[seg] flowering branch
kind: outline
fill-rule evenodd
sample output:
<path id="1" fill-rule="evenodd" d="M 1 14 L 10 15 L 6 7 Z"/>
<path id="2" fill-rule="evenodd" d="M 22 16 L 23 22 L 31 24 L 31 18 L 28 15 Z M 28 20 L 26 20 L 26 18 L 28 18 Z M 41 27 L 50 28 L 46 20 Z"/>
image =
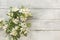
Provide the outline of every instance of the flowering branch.
<path id="1" fill-rule="evenodd" d="M 20 9 L 13 7 L 11 7 L 9 13 L 7 15 L 9 16 L 9 20 L 4 22 L 4 20 L 0 20 L 0 28 L 3 28 L 6 33 L 12 37 L 12 39 L 10 40 L 19 40 L 17 39 L 21 37 L 21 35 L 27 36 L 28 29 L 31 25 L 31 23 L 25 21 L 27 21 L 31 16 L 32 18 L 32 15 L 29 9 L 24 7 L 23 7 Z"/>

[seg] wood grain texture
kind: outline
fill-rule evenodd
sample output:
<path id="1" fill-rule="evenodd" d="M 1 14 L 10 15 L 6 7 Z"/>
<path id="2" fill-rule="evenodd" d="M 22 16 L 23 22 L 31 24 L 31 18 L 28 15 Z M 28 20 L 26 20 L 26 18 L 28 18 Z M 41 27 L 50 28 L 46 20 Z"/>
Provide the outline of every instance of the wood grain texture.
<path id="1" fill-rule="evenodd" d="M 7 8 L 7 0 L 0 0 L 0 8 Z"/>
<path id="2" fill-rule="evenodd" d="M 60 40 L 60 31 L 44 31 L 46 32 L 40 31 L 33 31 L 31 35 L 32 35 L 31 38 L 31 40 Z"/>
<path id="3" fill-rule="evenodd" d="M 8 5 L 11 6 L 19 6 L 23 5 L 31 8 L 60 8 L 60 0 L 8 0 Z"/>
<path id="4" fill-rule="evenodd" d="M 1 0 L 0 1 L 0 18 L 3 18 L 4 17 L 6 21 L 8 18 L 6 15 L 7 12 L 8 14 L 8 10 L 10 9 L 7 9 L 11 6 L 20 8 L 18 7 L 21 7 L 23 5 L 29 8 L 30 8 L 31 11 L 33 16 L 32 20 L 28 20 L 32 23 L 31 30 L 31 31 L 28 36 L 29 37 L 20 37 L 22 38 L 18 40 L 60 40 L 60 0 L 3 0 L 5 1 Z M 0 31 L 0 40 L 5 40 L 5 37 L 4 32 Z"/>

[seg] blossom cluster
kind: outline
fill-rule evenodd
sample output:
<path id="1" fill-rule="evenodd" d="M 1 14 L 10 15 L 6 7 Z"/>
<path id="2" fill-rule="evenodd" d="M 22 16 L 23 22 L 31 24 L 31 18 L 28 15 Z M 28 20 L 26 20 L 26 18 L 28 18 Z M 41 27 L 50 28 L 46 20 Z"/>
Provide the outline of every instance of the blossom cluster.
<path id="1" fill-rule="evenodd" d="M 32 17 L 32 15 L 29 9 L 24 7 L 19 8 L 21 9 L 15 7 L 11 7 L 7 15 L 9 16 L 9 20 L 5 21 L 1 19 L 0 22 L 0 28 L 1 28 L 14 39 L 11 40 L 18 40 L 18 37 L 19 39 L 22 35 L 27 36 L 27 34 L 28 30 L 31 25 L 32 24 L 26 21 L 30 20 L 28 19 Z"/>

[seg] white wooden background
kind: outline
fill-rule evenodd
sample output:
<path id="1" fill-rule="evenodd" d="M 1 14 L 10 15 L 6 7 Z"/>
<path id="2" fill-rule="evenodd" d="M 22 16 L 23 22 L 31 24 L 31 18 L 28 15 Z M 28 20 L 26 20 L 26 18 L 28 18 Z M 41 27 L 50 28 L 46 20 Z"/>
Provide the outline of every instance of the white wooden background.
<path id="1" fill-rule="evenodd" d="M 22 36 L 21 39 L 22 40 L 60 40 L 60 0 L 0 0 L 0 18 L 4 18 L 3 17 L 7 19 L 7 18 L 6 14 L 9 9 L 7 9 L 11 6 L 21 7 L 19 6 L 23 5 L 27 7 L 30 8 L 33 15 L 33 19 L 29 21 L 33 22 L 32 23 L 31 31 L 30 32 L 28 36 L 23 38 Z M 5 38 L 6 38 L 4 34 L 6 34 L 4 32 L 0 31 L 0 40 L 5 40 Z"/>

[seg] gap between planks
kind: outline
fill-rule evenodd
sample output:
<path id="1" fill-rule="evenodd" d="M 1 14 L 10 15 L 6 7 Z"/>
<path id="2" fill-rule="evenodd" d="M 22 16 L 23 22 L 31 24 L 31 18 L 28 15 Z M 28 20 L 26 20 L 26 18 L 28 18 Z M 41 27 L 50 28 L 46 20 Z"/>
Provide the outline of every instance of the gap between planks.
<path id="1" fill-rule="evenodd" d="M 60 8 L 28 8 L 31 9 L 60 9 Z M 8 8 L 0 8 L 1 9 L 10 9 Z"/>
<path id="2" fill-rule="evenodd" d="M 32 31 L 60 31 L 60 30 L 44 30 L 40 29 L 42 30 L 29 30 Z"/>

